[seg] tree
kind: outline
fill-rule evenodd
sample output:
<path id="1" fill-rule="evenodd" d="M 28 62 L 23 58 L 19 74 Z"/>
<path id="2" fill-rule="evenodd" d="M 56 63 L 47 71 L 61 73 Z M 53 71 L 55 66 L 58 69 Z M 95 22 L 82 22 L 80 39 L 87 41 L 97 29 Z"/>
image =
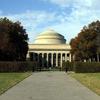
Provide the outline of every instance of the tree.
<path id="1" fill-rule="evenodd" d="M 89 24 L 89 28 L 93 30 L 95 30 L 96 34 L 97 32 L 96 43 L 98 47 L 97 51 L 100 55 L 100 21 L 97 20 L 96 22 L 91 22 L 93 23 Z"/>
<path id="2" fill-rule="evenodd" d="M 80 33 L 79 33 L 77 37 L 74 38 L 76 39 L 72 39 L 70 43 L 71 47 L 72 47 L 72 51 L 73 55 L 75 55 L 76 60 L 82 61 L 87 60 L 95 60 L 93 59 L 97 60 L 97 55 L 96 57 L 97 53 L 100 54 L 100 22 L 98 21 L 94 22 L 93 22 L 86 27 L 87 26 L 84 26 Z"/>
<path id="3" fill-rule="evenodd" d="M 24 60 L 26 59 L 26 55 L 28 50 L 28 45 L 27 40 L 28 42 L 28 36 L 25 29 L 22 27 L 20 22 L 13 22 L 6 18 L 1 18 L 0 21 L 0 60 L 5 61 L 9 61 L 20 60 Z"/>

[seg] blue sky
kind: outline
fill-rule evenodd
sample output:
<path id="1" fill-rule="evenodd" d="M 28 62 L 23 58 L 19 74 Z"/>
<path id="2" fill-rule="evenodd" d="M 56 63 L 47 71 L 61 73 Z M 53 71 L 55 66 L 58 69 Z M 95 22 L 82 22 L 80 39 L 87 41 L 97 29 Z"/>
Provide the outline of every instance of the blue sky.
<path id="1" fill-rule="evenodd" d="M 75 37 L 79 33 L 83 26 L 88 24 L 92 22 L 100 19 L 100 0 L 0 0 L 0 17 L 6 17 L 12 20 L 13 21 L 20 21 L 26 30 L 29 36 L 30 41 L 28 42 L 33 43 L 36 36 L 43 31 L 49 29 L 53 29 L 58 32 L 65 36 L 66 40 L 67 38 L 67 44 L 70 40 L 70 39 Z"/>

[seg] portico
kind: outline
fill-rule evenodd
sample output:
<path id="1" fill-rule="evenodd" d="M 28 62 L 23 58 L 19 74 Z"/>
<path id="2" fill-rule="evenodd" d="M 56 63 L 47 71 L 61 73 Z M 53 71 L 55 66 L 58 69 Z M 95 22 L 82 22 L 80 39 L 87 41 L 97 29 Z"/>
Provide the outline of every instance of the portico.
<path id="1" fill-rule="evenodd" d="M 29 57 L 31 61 L 35 61 L 38 62 L 41 67 L 62 67 L 62 65 L 63 61 L 67 61 L 71 62 L 71 55 L 70 51 L 71 49 L 69 44 L 66 44 L 66 41 L 62 35 L 52 30 L 47 30 L 49 31 L 46 31 L 39 35 L 36 39 L 34 44 L 29 44 L 28 59 Z"/>
<path id="2" fill-rule="evenodd" d="M 55 67 L 62 66 L 62 62 L 65 61 L 71 61 L 71 59 L 69 55 L 71 54 L 67 53 L 54 53 L 46 52 L 48 53 L 43 53 L 37 52 L 39 53 L 34 52 L 30 52 L 30 56 L 33 55 L 33 58 L 30 59 L 33 61 L 38 61 L 36 62 L 41 63 L 39 64 L 43 67 Z"/>

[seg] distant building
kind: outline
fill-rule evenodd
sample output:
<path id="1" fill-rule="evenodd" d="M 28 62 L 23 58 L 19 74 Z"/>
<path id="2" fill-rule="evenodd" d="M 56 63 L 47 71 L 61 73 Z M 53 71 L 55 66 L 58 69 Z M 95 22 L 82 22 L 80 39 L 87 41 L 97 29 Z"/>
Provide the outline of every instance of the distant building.
<path id="1" fill-rule="evenodd" d="M 58 33 L 53 30 L 48 30 L 46 31 L 45 31 L 39 34 L 35 40 L 36 41 L 32 44 L 29 44 L 28 58 L 32 61 L 37 61 L 41 67 L 62 67 L 62 63 L 63 61 L 67 61 L 71 62 L 71 54 L 70 52 L 71 48 L 69 44 L 66 44 L 66 39 L 62 35 Z"/>

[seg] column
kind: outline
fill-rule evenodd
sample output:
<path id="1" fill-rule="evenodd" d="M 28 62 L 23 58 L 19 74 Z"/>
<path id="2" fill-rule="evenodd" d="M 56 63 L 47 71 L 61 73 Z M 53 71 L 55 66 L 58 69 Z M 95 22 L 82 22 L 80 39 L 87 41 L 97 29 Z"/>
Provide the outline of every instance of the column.
<path id="1" fill-rule="evenodd" d="M 53 53 L 51 53 L 51 65 L 53 68 Z"/>
<path id="2" fill-rule="evenodd" d="M 69 55 L 69 60 L 71 63 L 71 52 Z"/>
<path id="3" fill-rule="evenodd" d="M 63 53 L 62 56 L 62 61 L 66 62 L 65 61 L 65 53 Z"/>
<path id="4" fill-rule="evenodd" d="M 56 67 L 58 67 L 58 53 L 56 53 Z"/>
<path id="5" fill-rule="evenodd" d="M 42 67 L 44 67 L 44 53 L 42 53 Z"/>
<path id="6" fill-rule="evenodd" d="M 67 62 L 67 54 L 65 52 L 65 62 Z"/>
<path id="7" fill-rule="evenodd" d="M 61 58 L 60 65 L 62 68 L 62 54 L 61 52 Z"/>
<path id="8" fill-rule="evenodd" d="M 28 51 L 27 56 L 26 58 L 29 59 L 30 58 L 29 53 Z"/>

